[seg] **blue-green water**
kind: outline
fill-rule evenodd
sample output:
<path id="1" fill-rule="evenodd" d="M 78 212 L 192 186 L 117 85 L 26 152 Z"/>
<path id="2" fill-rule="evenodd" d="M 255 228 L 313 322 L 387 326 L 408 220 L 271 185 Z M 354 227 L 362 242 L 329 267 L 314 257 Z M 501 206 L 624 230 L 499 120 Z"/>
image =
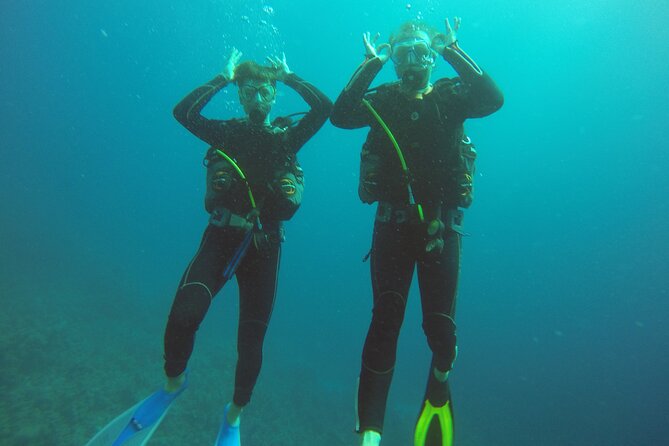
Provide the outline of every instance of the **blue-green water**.
<path id="1" fill-rule="evenodd" d="M 501 85 L 507 100 L 501 112 L 467 125 L 479 151 L 476 201 L 468 213 L 458 310 L 459 358 L 452 376 L 458 446 L 663 445 L 669 433 L 668 278 L 669 104 L 669 7 L 662 1 L 485 1 L 445 4 L 435 1 L 336 1 L 327 5 L 299 0 L 57 2 L 4 0 L 0 8 L 0 281 L 0 443 L 10 445 L 82 445 L 104 423 L 162 383 L 162 332 L 178 279 L 195 250 L 208 217 L 203 208 L 204 170 L 200 162 L 206 147 L 171 118 L 171 109 L 186 93 L 220 72 L 232 45 L 254 60 L 285 51 L 290 67 L 335 99 L 362 58 L 361 32 L 380 31 L 383 39 L 404 20 L 420 15 L 440 27 L 444 16 L 463 16 L 460 44 Z M 373 209 L 357 201 L 357 168 L 364 131 L 342 131 L 327 124 L 299 154 L 307 176 L 305 203 L 287 227 L 277 303 L 265 348 L 265 362 L 254 397 L 243 418 L 244 445 L 353 445 L 355 381 L 372 304 L 368 266 L 360 261 L 370 244 Z M 201 330 L 191 366 L 191 385 L 158 429 L 153 445 L 213 444 L 222 410 L 232 391 L 235 358 L 236 290 L 232 283 L 217 298 Z M 409 446 L 429 361 L 414 288 L 400 341 L 398 363 L 387 412 L 383 446 Z M 213 118 L 240 114 L 233 88 L 219 94 L 205 112 Z M 275 114 L 305 110 L 297 95 L 283 88 Z M 391 80 L 394 74 L 387 66 L 377 81 Z M 453 74 L 443 61 L 436 75 Z"/>

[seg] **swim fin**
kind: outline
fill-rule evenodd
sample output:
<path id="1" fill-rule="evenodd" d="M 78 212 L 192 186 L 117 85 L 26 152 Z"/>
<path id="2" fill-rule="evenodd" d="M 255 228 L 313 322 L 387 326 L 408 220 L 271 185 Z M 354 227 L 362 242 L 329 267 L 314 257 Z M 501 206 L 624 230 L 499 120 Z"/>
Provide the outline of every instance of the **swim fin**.
<path id="1" fill-rule="evenodd" d="M 227 420 L 228 411 L 230 410 L 230 404 L 225 406 L 223 418 L 215 446 L 240 446 L 240 429 L 239 425 L 235 426 L 230 425 Z"/>
<path id="2" fill-rule="evenodd" d="M 187 388 L 187 379 L 176 392 L 167 392 L 162 388 L 130 408 L 114 419 L 102 429 L 88 442 L 85 446 L 145 446 L 164 418 L 173 401 Z"/>
<path id="3" fill-rule="evenodd" d="M 422 408 L 416 424 L 414 436 L 414 446 L 452 446 L 453 442 L 453 418 L 452 405 L 448 380 L 442 383 L 435 378 L 431 368 Z"/>

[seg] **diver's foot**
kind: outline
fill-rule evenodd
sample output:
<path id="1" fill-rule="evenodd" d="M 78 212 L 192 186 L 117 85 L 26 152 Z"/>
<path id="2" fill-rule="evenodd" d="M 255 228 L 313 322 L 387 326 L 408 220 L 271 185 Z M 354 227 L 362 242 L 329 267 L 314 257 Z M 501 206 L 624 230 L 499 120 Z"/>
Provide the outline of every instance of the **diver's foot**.
<path id="1" fill-rule="evenodd" d="M 182 387 L 186 381 L 187 377 L 187 371 L 184 371 L 179 375 L 175 377 L 167 377 L 165 386 L 164 390 L 169 393 L 173 393 L 179 391 Z"/>
<path id="2" fill-rule="evenodd" d="M 450 392 L 447 379 L 448 377 L 448 372 L 445 372 L 443 375 L 435 368 L 428 380 L 425 399 L 431 402 L 434 407 L 440 407 L 447 403 L 450 399 Z"/>
<path id="3" fill-rule="evenodd" d="M 240 420 L 241 414 L 243 407 L 238 406 L 234 402 L 230 402 L 226 407 L 225 412 L 227 423 L 232 427 L 238 427 L 240 424 Z"/>
<path id="4" fill-rule="evenodd" d="M 228 416 L 232 408 L 233 412 L 237 407 L 230 403 L 225 407 L 223 419 L 216 443 L 216 446 L 240 446 L 240 418 L 238 414 L 230 418 L 236 418 L 236 420 L 230 421 Z"/>
<path id="5" fill-rule="evenodd" d="M 363 432 L 361 446 L 380 446 L 381 436 L 379 432 L 368 430 Z"/>
<path id="6" fill-rule="evenodd" d="M 449 371 L 442 371 L 438 370 L 435 366 L 435 368 L 433 368 L 433 374 L 436 380 L 442 383 L 446 381 L 447 380 L 449 375 Z"/>

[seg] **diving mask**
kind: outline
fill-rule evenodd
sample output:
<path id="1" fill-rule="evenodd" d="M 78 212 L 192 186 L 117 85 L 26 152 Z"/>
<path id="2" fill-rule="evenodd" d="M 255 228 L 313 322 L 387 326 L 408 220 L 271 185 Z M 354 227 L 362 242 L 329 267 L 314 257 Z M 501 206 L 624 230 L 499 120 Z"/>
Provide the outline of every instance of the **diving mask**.
<path id="1" fill-rule="evenodd" d="M 432 66 L 435 61 L 434 52 L 431 47 L 429 42 L 420 38 L 412 38 L 397 42 L 392 44 L 391 53 L 391 58 L 396 65 L 415 65 L 425 67 Z"/>
<path id="2" fill-rule="evenodd" d="M 247 102 L 257 98 L 260 101 L 267 103 L 272 102 L 275 98 L 276 94 L 276 90 L 274 86 L 269 83 L 265 83 L 258 85 L 250 83 L 246 83 L 239 87 L 240 96 L 242 100 L 247 101 Z"/>

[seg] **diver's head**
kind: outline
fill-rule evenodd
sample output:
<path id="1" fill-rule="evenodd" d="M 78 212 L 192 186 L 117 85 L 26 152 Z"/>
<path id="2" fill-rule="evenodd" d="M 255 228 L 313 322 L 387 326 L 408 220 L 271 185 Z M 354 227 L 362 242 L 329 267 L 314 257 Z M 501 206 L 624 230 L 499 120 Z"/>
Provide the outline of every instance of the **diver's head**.
<path id="1" fill-rule="evenodd" d="M 238 87 L 239 99 L 250 121 L 255 124 L 269 124 L 269 113 L 275 101 L 276 95 L 276 69 L 271 67 L 263 66 L 251 61 L 247 61 L 242 63 L 236 67 L 234 79 Z"/>
<path id="2" fill-rule="evenodd" d="M 421 21 L 412 20 L 402 25 L 390 38 L 391 56 L 397 75 L 401 80 L 404 87 L 409 90 L 419 90 L 428 87 L 430 77 L 437 58 L 437 53 L 432 47 L 432 39 L 439 33 L 434 29 Z"/>

